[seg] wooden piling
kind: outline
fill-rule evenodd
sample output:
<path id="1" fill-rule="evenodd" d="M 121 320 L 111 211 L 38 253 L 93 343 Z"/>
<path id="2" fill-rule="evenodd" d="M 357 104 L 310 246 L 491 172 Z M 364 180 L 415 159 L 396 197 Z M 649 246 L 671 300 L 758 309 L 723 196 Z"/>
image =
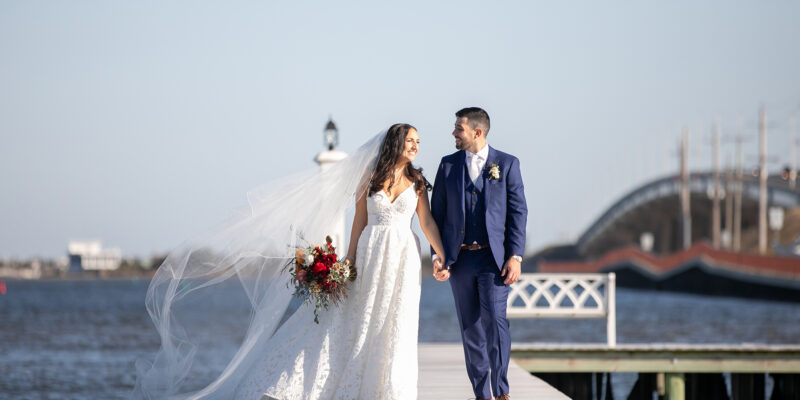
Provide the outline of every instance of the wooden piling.
<path id="1" fill-rule="evenodd" d="M 665 374 L 666 386 L 666 400 L 685 400 L 685 378 L 683 373 L 669 373 Z"/>

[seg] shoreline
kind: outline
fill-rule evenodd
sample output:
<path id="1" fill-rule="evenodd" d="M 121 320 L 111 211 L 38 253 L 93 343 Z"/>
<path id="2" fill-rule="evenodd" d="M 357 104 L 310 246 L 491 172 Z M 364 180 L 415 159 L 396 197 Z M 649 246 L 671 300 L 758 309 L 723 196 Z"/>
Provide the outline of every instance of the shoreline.
<path id="1" fill-rule="evenodd" d="M 135 280 L 151 280 L 154 274 L 140 275 L 128 275 L 106 276 L 79 275 L 67 276 L 45 276 L 33 279 L 29 279 L 14 277 L 0 277 L 0 281 L 11 282 L 22 282 L 45 281 L 79 281 L 102 280 L 112 281 Z"/>

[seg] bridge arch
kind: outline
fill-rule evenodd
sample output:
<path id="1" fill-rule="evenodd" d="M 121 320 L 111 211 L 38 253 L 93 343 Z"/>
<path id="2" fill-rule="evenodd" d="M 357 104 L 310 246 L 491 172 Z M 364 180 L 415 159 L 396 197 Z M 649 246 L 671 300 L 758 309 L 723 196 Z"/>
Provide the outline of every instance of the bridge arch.
<path id="1" fill-rule="evenodd" d="M 653 251 L 657 253 L 671 253 L 682 248 L 679 195 L 680 189 L 680 175 L 675 175 L 660 178 L 642 185 L 624 196 L 605 211 L 579 238 L 576 244 L 578 253 L 584 257 L 595 257 L 615 248 L 639 244 L 639 237 L 647 231 L 655 238 Z M 711 217 L 712 201 L 709 194 L 713 188 L 713 175 L 709 172 L 699 172 L 690 174 L 689 181 L 692 223 L 692 241 L 711 238 Z M 768 177 L 767 191 L 768 207 L 776 206 L 785 209 L 792 209 L 800 206 L 800 189 L 791 187 L 779 176 Z M 748 175 L 742 179 L 742 232 L 758 224 L 758 203 L 759 183 L 758 178 Z M 722 230 L 730 228 L 725 226 L 726 202 L 724 198 L 721 205 L 722 221 Z M 723 179 L 720 184 L 724 189 L 727 185 Z M 728 197 L 734 193 L 725 193 Z"/>

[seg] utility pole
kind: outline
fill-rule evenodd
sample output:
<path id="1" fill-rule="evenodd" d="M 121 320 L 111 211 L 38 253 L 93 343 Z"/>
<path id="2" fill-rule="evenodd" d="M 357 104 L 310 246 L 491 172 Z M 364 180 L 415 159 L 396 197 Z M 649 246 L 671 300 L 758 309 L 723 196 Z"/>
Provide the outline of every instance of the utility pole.
<path id="1" fill-rule="evenodd" d="M 725 223 L 726 241 L 725 248 L 732 248 L 732 238 L 733 230 L 732 232 L 733 220 L 733 171 L 730 154 L 726 157 L 725 172 Z"/>
<path id="2" fill-rule="evenodd" d="M 721 214 L 720 205 L 720 191 L 721 193 L 720 180 L 719 152 L 720 142 L 719 125 L 715 122 L 713 129 L 713 158 L 712 206 L 712 244 L 715 249 L 720 247 Z"/>
<path id="3" fill-rule="evenodd" d="M 759 115 L 759 139 L 760 143 L 759 150 L 759 164 L 760 168 L 759 177 L 759 209 L 758 242 L 760 254 L 765 254 L 767 250 L 767 171 L 766 158 L 767 148 L 766 125 L 766 112 L 762 105 Z"/>
<path id="4" fill-rule="evenodd" d="M 682 220 L 682 230 L 683 248 L 688 249 L 691 245 L 691 223 L 690 202 L 688 153 L 689 147 L 689 133 L 688 128 L 684 127 L 682 132 L 681 149 L 680 155 L 681 161 L 681 166 L 680 170 L 681 178 L 681 183 L 680 200 Z"/>
<path id="5" fill-rule="evenodd" d="M 798 143 L 796 137 L 796 120 L 794 114 L 790 121 L 790 138 L 791 142 L 790 151 L 790 161 L 789 184 L 791 189 L 795 189 L 796 185 L 797 175 L 797 158 L 796 151 Z"/>
<path id="6" fill-rule="evenodd" d="M 743 157 L 742 150 L 743 136 L 741 123 L 740 121 L 736 142 L 736 148 L 737 156 L 735 186 L 734 191 L 735 195 L 734 200 L 734 211 L 733 234 L 733 247 L 734 251 L 741 251 L 741 241 L 742 211 L 743 179 Z"/>

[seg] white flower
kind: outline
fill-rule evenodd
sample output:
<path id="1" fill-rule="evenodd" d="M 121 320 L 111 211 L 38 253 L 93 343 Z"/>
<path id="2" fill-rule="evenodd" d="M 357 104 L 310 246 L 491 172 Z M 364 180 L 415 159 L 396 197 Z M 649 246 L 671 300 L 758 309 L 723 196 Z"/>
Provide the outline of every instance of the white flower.
<path id="1" fill-rule="evenodd" d="M 342 268 L 342 275 L 344 280 L 348 279 L 350 275 L 350 268 L 346 266 L 344 267 L 346 268 Z"/>
<path id="2" fill-rule="evenodd" d="M 492 179 L 499 180 L 500 178 L 500 168 L 498 164 L 492 163 L 489 167 L 489 178 Z"/>

